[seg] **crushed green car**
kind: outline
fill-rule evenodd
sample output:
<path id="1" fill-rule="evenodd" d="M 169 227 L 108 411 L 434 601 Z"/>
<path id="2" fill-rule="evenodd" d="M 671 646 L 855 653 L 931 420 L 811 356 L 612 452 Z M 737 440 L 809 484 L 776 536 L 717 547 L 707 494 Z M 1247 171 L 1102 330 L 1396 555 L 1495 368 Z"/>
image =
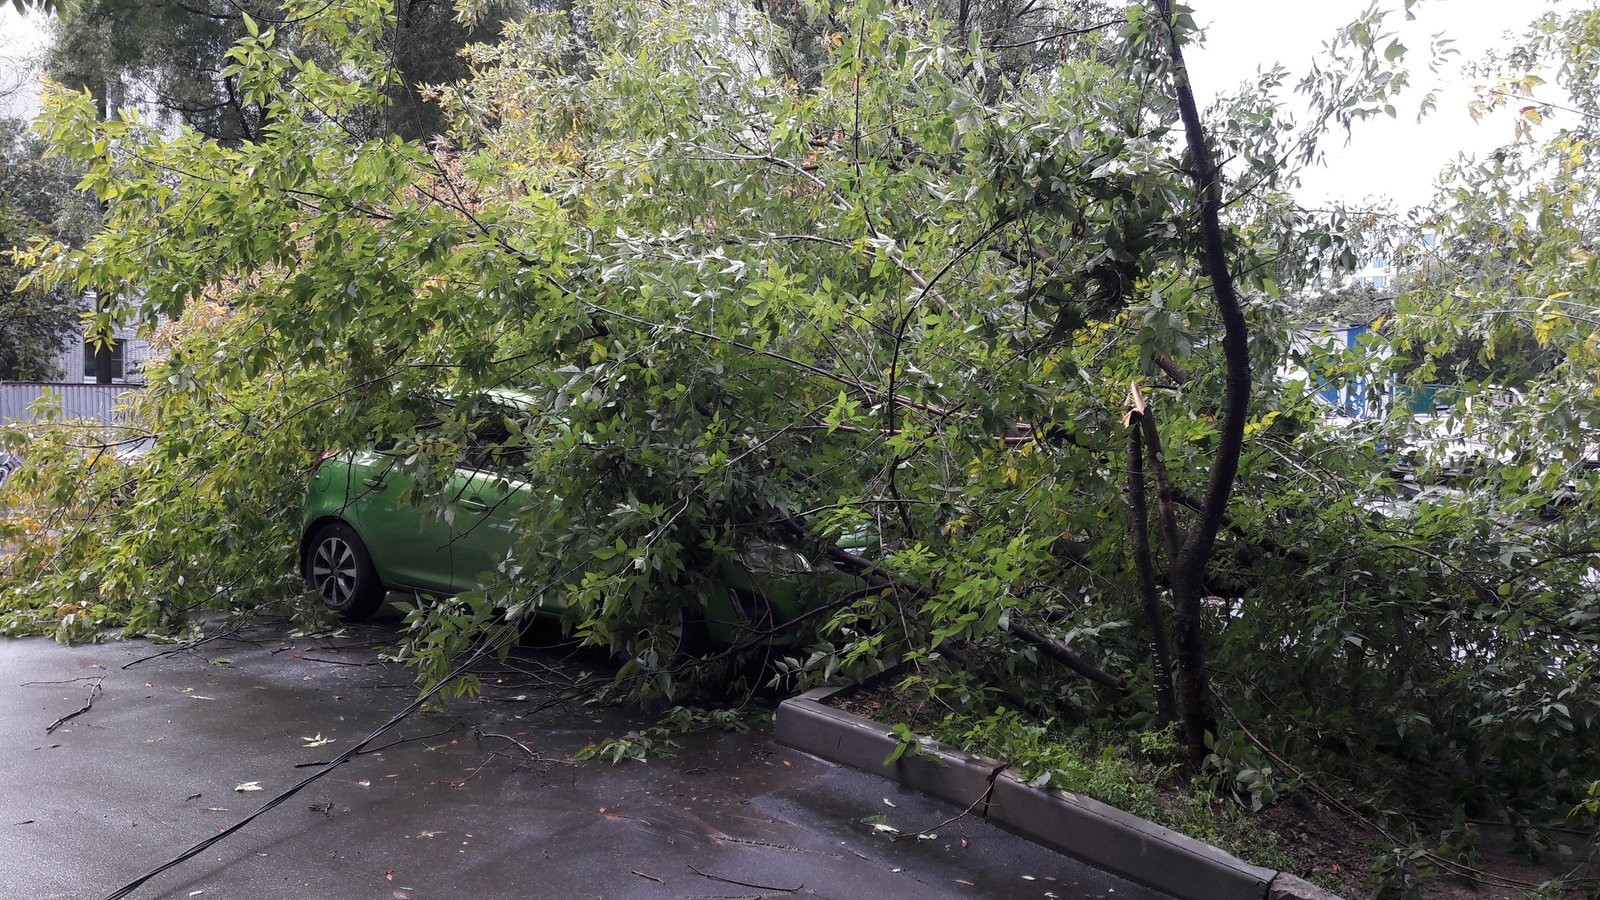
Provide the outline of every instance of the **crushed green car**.
<path id="1" fill-rule="evenodd" d="M 390 591 L 447 597 L 487 587 L 518 544 L 519 530 L 545 498 L 538 486 L 518 476 L 518 455 L 508 422 L 533 409 L 534 397 L 501 390 L 488 396 L 488 408 L 444 483 L 442 497 L 422 491 L 406 463 L 406 453 L 383 445 L 349 454 L 322 454 L 308 483 L 303 508 L 300 549 L 301 573 L 325 605 L 348 621 L 360 621 L 377 611 Z M 790 547 L 754 538 L 744 543 L 736 557 L 712 564 L 715 570 L 696 582 L 710 585 L 688 601 L 673 629 L 686 650 L 742 644 L 763 636 L 780 645 L 797 639 L 780 625 L 823 603 L 861 586 L 861 582 Z M 558 616 L 566 610 L 559 592 L 551 592 L 540 601 L 539 613 Z M 840 544 L 857 549 L 871 543 L 857 536 Z"/>

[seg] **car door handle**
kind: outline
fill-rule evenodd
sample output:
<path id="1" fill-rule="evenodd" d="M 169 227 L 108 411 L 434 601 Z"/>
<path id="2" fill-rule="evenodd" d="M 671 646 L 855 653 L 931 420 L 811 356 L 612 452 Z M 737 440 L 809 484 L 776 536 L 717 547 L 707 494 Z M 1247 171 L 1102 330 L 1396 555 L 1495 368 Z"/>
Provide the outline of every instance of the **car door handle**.
<path id="1" fill-rule="evenodd" d="M 363 478 L 363 484 L 374 489 L 380 489 L 384 488 L 386 483 L 383 478 L 374 476 Z"/>
<path id="2" fill-rule="evenodd" d="M 477 498 L 471 498 L 460 501 L 460 505 L 463 509 L 475 512 L 486 512 L 490 508 L 488 504 Z"/>

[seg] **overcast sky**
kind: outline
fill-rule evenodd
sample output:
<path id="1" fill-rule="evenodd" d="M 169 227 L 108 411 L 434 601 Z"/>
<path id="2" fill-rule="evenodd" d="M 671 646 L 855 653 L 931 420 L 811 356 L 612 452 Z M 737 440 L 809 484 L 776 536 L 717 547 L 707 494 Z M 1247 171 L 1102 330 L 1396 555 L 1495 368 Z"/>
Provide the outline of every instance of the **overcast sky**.
<path id="1" fill-rule="evenodd" d="M 1475 123 L 1465 111 L 1475 83 L 1459 72 L 1460 65 L 1477 59 L 1507 31 L 1519 31 L 1541 11 L 1573 5 L 1572 0 L 1425 0 L 1415 8 L 1416 20 L 1406 23 L 1398 12 L 1389 17 L 1415 62 L 1414 91 L 1402 101 L 1398 120 L 1370 121 L 1358 127 L 1348 146 L 1338 137 L 1328 147 L 1328 167 L 1307 173 L 1301 200 L 1311 205 L 1330 198 L 1354 202 L 1385 196 L 1402 208 L 1428 201 L 1437 171 L 1459 152 L 1482 153 L 1511 139 L 1514 121 L 1507 114 Z M 1199 23 L 1208 30 L 1206 44 L 1189 55 L 1194 81 L 1203 98 L 1230 90 L 1260 70 L 1279 62 L 1289 70 L 1291 86 L 1331 35 L 1365 8 L 1369 0 L 1189 0 Z M 16 80 L 7 61 L 29 57 L 44 43 L 46 30 L 38 16 L 22 17 L 9 4 L 0 0 L 0 95 Z M 1430 35 L 1442 31 L 1452 37 L 1461 52 L 1452 68 L 1436 76 L 1425 68 Z M 1425 89 L 1441 87 L 1438 111 L 1419 126 L 1415 121 L 1416 106 Z M 31 114 L 31 91 L 0 99 L 0 114 Z M 1385 7 L 1397 7 L 1401 0 L 1381 0 Z"/>
<path id="2" fill-rule="evenodd" d="M 1480 154 L 1514 139 L 1515 107 L 1475 122 L 1466 111 L 1478 82 L 1462 72 L 1462 67 L 1482 58 L 1486 48 L 1502 45 L 1505 32 L 1521 33 L 1534 18 L 1547 11 L 1575 6 L 1565 0 L 1425 0 L 1414 8 L 1415 20 L 1408 23 L 1400 12 L 1392 13 L 1387 21 L 1410 52 L 1413 89 L 1397 104 L 1398 118 L 1370 120 L 1357 126 L 1348 145 L 1338 136 L 1327 145 L 1328 166 L 1306 173 L 1300 200 L 1311 205 L 1329 198 L 1358 202 L 1370 196 L 1389 197 L 1402 209 L 1429 201 L 1434 180 L 1441 167 L 1461 152 Z M 1368 0 L 1190 0 L 1198 23 L 1208 31 L 1205 47 L 1189 55 L 1194 83 L 1201 94 L 1213 97 L 1277 63 L 1291 72 L 1287 85 L 1296 83 L 1327 40 L 1365 8 Z M 1445 32 L 1460 52 L 1439 74 L 1428 71 L 1428 48 L 1434 33 Z M 1421 98 L 1430 87 L 1439 89 L 1438 110 L 1418 125 L 1416 115 Z M 1381 0 L 1382 8 L 1398 9 L 1400 0 Z M 1290 109 L 1298 106 L 1290 95 Z"/>
<path id="3" fill-rule="evenodd" d="M 41 20 L 36 16 L 25 17 L 16 12 L 11 3 L 4 3 L 0 8 L 0 115 L 26 115 L 32 110 L 32 77 L 26 65 L 35 56 L 46 39 Z"/>

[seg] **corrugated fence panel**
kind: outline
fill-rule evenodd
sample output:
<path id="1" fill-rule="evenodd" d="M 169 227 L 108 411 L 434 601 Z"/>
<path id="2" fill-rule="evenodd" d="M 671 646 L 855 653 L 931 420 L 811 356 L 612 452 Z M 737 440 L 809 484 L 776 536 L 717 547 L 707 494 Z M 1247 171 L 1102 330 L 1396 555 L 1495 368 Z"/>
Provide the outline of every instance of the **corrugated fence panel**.
<path id="1" fill-rule="evenodd" d="M 110 385 L 74 383 L 0 382 L 0 423 L 30 422 L 40 418 L 33 408 L 48 392 L 50 404 L 62 410 L 63 416 L 69 419 L 92 419 L 108 423 L 119 421 L 125 417 L 125 413 L 117 409 L 124 396 L 138 388 L 127 385 Z"/>

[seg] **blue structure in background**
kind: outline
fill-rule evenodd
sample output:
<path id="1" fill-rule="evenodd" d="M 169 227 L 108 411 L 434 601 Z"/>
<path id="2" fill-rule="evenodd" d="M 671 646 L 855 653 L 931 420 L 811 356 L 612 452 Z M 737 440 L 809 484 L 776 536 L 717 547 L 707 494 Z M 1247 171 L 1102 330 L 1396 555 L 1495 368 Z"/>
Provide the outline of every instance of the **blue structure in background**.
<path id="1" fill-rule="evenodd" d="M 1380 388 L 1374 389 L 1369 377 L 1363 376 L 1347 379 L 1338 379 L 1329 374 L 1316 372 L 1314 364 L 1309 363 L 1308 375 L 1315 385 L 1315 394 L 1328 405 L 1353 418 L 1365 418 L 1381 415 L 1386 406 L 1389 392 Z M 1319 347 L 1326 349 L 1359 350 L 1374 343 L 1370 335 L 1376 337 L 1369 323 L 1355 323 L 1347 325 L 1301 332 L 1300 337 L 1306 348 Z"/>
<path id="2" fill-rule="evenodd" d="M 1466 395 L 1460 386 L 1440 384 L 1412 387 L 1393 382 L 1376 385 L 1370 375 L 1355 375 L 1319 370 L 1316 359 L 1307 358 L 1305 370 L 1287 369 L 1280 375 L 1305 377 L 1313 386 L 1313 392 L 1330 410 L 1354 419 L 1376 418 L 1385 415 L 1398 404 L 1414 415 L 1429 416 L 1461 403 Z M 1383 356 L 1389 352 L 1381 334 L 1374 332 L 1369 323 L 1355 323 L 1347 325 L 1303 330 L 1297 334 L 1299 350 L 1310 356 L 1313 350 L 1366 352 Z"/>

